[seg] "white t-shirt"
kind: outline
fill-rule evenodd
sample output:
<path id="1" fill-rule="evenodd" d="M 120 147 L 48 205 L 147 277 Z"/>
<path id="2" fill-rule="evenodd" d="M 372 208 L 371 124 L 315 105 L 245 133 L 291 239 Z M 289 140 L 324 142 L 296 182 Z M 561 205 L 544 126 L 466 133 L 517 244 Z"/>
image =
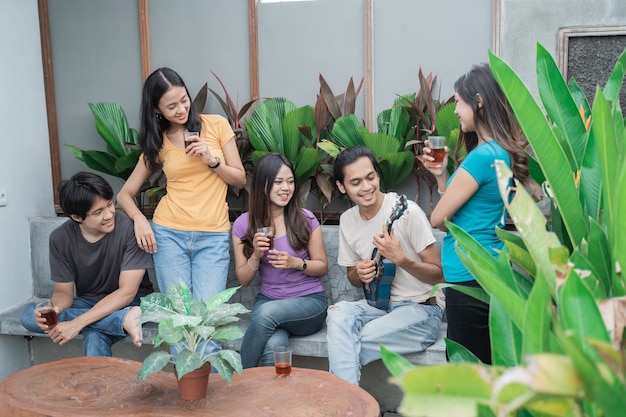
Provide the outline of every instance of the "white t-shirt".
<path id="1" fill-rule="evenodd" d="M 383 205 L 377 214 L 371 220 L 364 220 L 359 213 L 359 207 L 355 206 L 344 212 L 340 218 L 338 264 L 347 267 L 354 266 L 362 260 L 370 259 L 374 248 L 373 236 L 382 232 L 382 227 L 387 221 L 398 198 L 396 193 L 391 192 L 385 194 Z M 432 234 L 432 228 L 423 211 L 414 201 L 409 201 L 408 207 L 404 214 L 394 222 L 392 229 L 399 240 L 406 256 L 418 262 L 422 261 L 418 254 L 437 241 Z M 424 302 L 430 297 L 431 285 L 420 280 L 401 268 L 397 266 L 395 279 L 392 284 L 390 302 L 410 301 L 417 302 Z M 437 304 L 443 309 L 445 305 L 444 296 L 441 290 L 435 293 L 437 300 Z"/>

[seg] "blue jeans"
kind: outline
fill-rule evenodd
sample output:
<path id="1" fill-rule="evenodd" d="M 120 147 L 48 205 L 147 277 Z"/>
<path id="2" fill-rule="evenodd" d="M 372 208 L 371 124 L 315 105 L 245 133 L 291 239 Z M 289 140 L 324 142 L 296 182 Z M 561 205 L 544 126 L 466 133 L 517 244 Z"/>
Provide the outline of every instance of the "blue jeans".
<path id="1" fill-rule="evenodd" d="M 307 335 L 317 332 L 323 325 L 326 318 L 327 304 L 325 292 L 321 292 L 306 296 L 277 300 L 272 299 L 260 293 L 256 297 L 252 312 L 251 322 L 243 338 L 241 346 L 241 354 L 242 364 L 244 368 L 256 367 L 261 359 L 261 366 L 274 366 L 273 350 L 277 346 L 287 346 L 289 334 L 301 336 Z"/>
<path id="2" fill-rule="evenodd" d="M 157 243 L 157 252 L 153 254 L 153 261 L 160 292 L 166 293 L 168 288 L 183 281 L 191 291 L 196 301 L 206 300 L 226 289 L 227 278 L 230 259 L 230 232 L 207 232 L 181 231 L 172 229 L 153 223 L 152 227 Z M 210 353 L 220 349 L 222 345 L 218 342 L 210 341 L 205 353 Z M 171 348 L 171 353 L 175 355 L 175 350 Z"/>
<path id="3" fill-rule="evenodd" d="M 123 323 L 127 313 L 131 306 L 138 306 L 140 302 L 139 297 L 136 297 L 128 307 L 118 310 L 103 318 L 85 327 L 81 332 L 83 336 L 83 347 L 85 356 L 112 356 L 111 346 L 115 343 L 124 339 L 127 335 L 123 327 Z M 60 322 L 66 321 L 70 321 L 83 314 L 94 306 L 97 302 L 81 298 L 75 298 L 71 307 L 62 311 L 58 318 Z M 35 305 L 29 305 L 21 312 L 20 322 L 28 331 L 39 333 L 44 333 L 37 324 L 34 314 Z"/>
<path id="4" fill-rule="evenodd" d="M 353 384 L 359 385 L 362 366 L 381 358 L 380 344 L 399 355 L 422 351 L 437 341 L 442 314 L 440 306 L 424 305 L 411 302 L 393 303 L 389 312 L 370 306 L 365 300 L 355 302 L 343 301 L 328 307 L 327 330 L 328 353 L 330 372 Z"/>
<path id="5" fill-rule="evenodd" d="M 225 289 L 230 261 L 230 234 L 226 232 L 203 232 L 181 231 L 168 228 L 153 223 L 152 227 L 157 243 L 157 252 L 153 254 L 153 260 L 160 292 L 166 293 L 169 287 L 182 281 L 186 284 L 193 294 L 196 300 L 207 300 Z"/>

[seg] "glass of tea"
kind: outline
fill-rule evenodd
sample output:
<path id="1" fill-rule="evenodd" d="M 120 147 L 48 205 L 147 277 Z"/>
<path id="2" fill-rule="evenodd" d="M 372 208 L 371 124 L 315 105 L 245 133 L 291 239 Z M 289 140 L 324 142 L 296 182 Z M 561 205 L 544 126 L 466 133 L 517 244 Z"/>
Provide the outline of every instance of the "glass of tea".
<path id="1" fill-rule="evenodd" d="M 191 131 L 185 131 L 184 134 L 184 143 L 185 149 L 191 144 L 194 142 L 193 138 L 199 136 L 199 132 Z"/>
<path id="2" fill-rule="evenodd" d="M 58 323 L 58 319 L 56 311 L 54 309 L 54 305 L 50 299 L 46 299 L 36 304 L 35 308 L 41 315 L 41 316 L 45 318 L 45 323 L 50 329 L 54 327 Z"/>
<path id="3" fill-rule="evenodd" d="M 274 349 L 274 358 L 276 377 L 281 378 L 289 377 L 291 375 L 292 363 L 292 350 L 287 346 L 279 346 Z"/>
<path id="4" fill-rule="evenodd" d="M 268 226 L 266 227 L 262 227 L 257 229 L 258 234 L 259 233 L 263 233 L 269 240 L 269 249 L 273 249 L 274 230 L 272 226 Z"/>
<path id="5" fill-rule="evenodd" d="M 438 164 L 444 163 L 443 162 L 445 154 L 446 138 L 445 136 L 428 136 L 428 146 L 431 151 L 429 155 L 434 158 L 433 163 Z"/>

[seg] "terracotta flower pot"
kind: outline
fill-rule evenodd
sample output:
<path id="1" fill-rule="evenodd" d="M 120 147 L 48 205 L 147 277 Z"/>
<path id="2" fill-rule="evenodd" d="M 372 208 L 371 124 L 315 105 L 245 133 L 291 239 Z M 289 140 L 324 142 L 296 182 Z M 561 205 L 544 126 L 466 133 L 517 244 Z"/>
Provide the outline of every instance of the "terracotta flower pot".
<path id="1" fill-rule="evenodd" d="M 184 400 L 199 400 L 205 398 L 207 390 L 210 371 L 211 371 L 211 366 L 207 363 L 202 368 L 189 372 L 179 379 L 175 365 L 174 368 L 174 373 L 177 378 L 180 396 Z"/>

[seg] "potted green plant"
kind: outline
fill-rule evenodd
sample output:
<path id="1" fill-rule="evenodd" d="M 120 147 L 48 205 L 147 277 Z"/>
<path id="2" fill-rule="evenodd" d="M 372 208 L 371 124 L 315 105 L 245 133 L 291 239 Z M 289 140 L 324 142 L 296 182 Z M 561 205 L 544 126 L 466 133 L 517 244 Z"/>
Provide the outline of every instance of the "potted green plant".
<path id="1" fill-rule="evenodd" d="M 461 259 L 484 289 L 474 294 L 490 304 L 490 326 L 493 366 L 483 365 L 462 346 L 446 340 L 450 364 L 415 368 L 403 358 L 383 349 L 383 360 L 405 393 L 400 410 L 404 416 L 609 416 L 622 416 L 626 407 L 624 323 L 626 286 L 623 270 L 626 260 L 625 222 L 622 213 L 626 207 L 626 170 L 622 162 L 626 156 L 626 127 L 619 101 L 626 65 L 626 49 L 619 59 L 604 89 L 598 88 L 591 108 L 574 79 L 566 83 L 549 53 L 539 44 L 537 50 L 537 83 L 542 106 L 538 104 L 517 75 L 499 58 L 490 53 L 490 67 L 508 99 L 534 154 L 535 179 L 541 176 L 544 188 L 552 203 L 552 214 L 547 220 L 522 185 L 516 182 L 515 193 L 510 186 L 511 173 L 503 163 L 496 163 L 501 195 L 518 232 L 498 231 L 506 247 L 497 257 L 490 255 L 468 234 L 451 223 L 446 224 L 458 243 Z"/>
<path id="2" fill-rule="evenodd" d="M 224 342 L 240 338 L 243 334 L 241 330 L 235 323 L 240 320 L 238 314 L 250 312 L 240 303 L 226 304 L 239 287 L 229 288 L 206 301 L 195 301 L 191 292 L 183 282 L 170 287 L 166 293 L 154 292 L 141 299 L 141 323 L 152 322 L 158 323 L 158 330 L 154 340 L 155 348 L 162 345 L 170 346 L 175 353 L 165 350 L 154 351 L 145 359 L 138 375 L 138 380 L 142 381 L 152 374 L 164 368 L 168 363 L 172 363 L 181 388 L 181 379 L 199 379 L 202 386 L 194 392 L 197 394 L 186 395 L 181 389 L 181 397 L 188 400 L 204 398 L 211 366 L 230 384 L 234 371 L 243 372 L 239 353 L 233 350 L 223 349 L 209 353 L 205 351 L 208 341 Z M 194 372 L 203 374 L 203 378 L 191 378 Z"/>

